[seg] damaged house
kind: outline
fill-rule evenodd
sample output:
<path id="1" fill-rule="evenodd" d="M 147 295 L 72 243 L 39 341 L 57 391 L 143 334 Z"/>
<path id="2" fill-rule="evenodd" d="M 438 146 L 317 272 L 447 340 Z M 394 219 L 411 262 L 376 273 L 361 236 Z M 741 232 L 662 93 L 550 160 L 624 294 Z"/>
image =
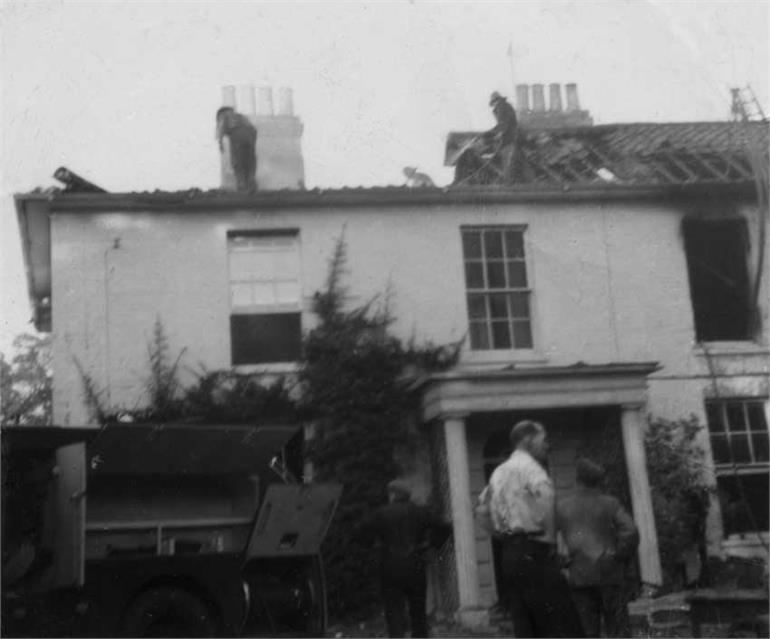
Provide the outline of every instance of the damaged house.
<path id="1" fill-rule="evenodd" d="M 708 552 L 714 556 L 762 554 L 768 541 L 768 432 L 770 287 L 765 210 L 759 210 L 753 148 L 768 148 L 767 122 L 715 122 L 595 125 L 578 103 L 576 86 L 568 86 L 565 110 L 561 106 L 561 87 L 552 84 L 547 111 L 542 84 L 518 89 L 519 136 L 513 183 L 503 185 L 494 159 L 474 151 L 475 132 L 450 132 L 444 159 L 455 168 L 455 182 L 447 188 L 379 187 L 305 191 L 299 120 L 285 91 L 273 113 L 271 91 L 225 91 L 225 103 L 253 119 L 259 132 L 257 192 L 236 193 L 226 154 L 222 154 L 223 191 L 203 192 L 103 193 L 77 191 L 18 194 L 16 201 L 37 328 L 54 334 L 54 423 L 75 426 L 89 423 L 75 359 L 102 383 L 113 406 L 133 407 L 141 395 L 146 341 L 155 316 L 161 317 L 173 347 L 211 370 L 229 368 L 266 375 L 297 371 L 302 333 L 313 326 L 312 293 L 322 288 L 334 242 L 345 228 L 351 294 L 362 300 L 390 286 L 397 334 L 441 344 L 465 339 L 458 365 L 421 381 L 422 423 L 427 452 L 410 472 L 419 495 L 437 498 L 454 524 L 453 542 L 441 560 L 438 601 L 469 623 L 481 622 L 497 599 L 496 557 L 490 537 L 475 523 L 471 506 L 491 471 L 508 454 L 507 433 L 513 421 L 527 416 L 544 422 L 552 440 L 551 469 L 559 492 L 574 486 L 576 457 L 604 448 L 615 451 L 641 538 L 638 560 L 641 581 L 655 587 L 662 579 L 644 446 L 644 430 L 649 418 L 679 419 L 694 414 L 706 427 L 699 438 L 720 497 L 714 498 L 708 521 Z M 80 480 L 64 471 L 58 480 L 75 491 Z"/>

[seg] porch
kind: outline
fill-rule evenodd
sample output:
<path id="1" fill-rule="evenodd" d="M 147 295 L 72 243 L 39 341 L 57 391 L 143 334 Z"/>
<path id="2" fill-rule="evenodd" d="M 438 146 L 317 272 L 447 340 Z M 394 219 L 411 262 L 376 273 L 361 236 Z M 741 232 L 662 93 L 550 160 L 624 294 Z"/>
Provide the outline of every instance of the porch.
<path id="1" fill-rule="evenodd" d="M 574 463 L 578 454 L 591 455 L 591 444 L 585 441 L 588 433 L 595 442 L 616 438 L 630 503 L 640 535 L 638 564 L 641 582 L 654 587 L 663 583 L 645 458 L 644 439 L 647 376 L 657 368 L 656 363 L 639 363 L 558 367 L 514 368 L 499 370 L 456 370 L 431 376 L 422 383 L 422 416 L 430 431 L 434 456 L 434 490 L 454 528 L 452 546 L 439 563 L 441 599 L 467 627 L 479 626 L 488 624 L 488 610 L 497 600 L 495 559 L 492 540 L 474 521 L 473 506 L 493 467 L 508 455 L 507 433 L 514 421 L 527 417 L 542 421 L 549 432 L 552 450 L 549 465 L 558 492 L 570 490 L 574 484 Z"/>

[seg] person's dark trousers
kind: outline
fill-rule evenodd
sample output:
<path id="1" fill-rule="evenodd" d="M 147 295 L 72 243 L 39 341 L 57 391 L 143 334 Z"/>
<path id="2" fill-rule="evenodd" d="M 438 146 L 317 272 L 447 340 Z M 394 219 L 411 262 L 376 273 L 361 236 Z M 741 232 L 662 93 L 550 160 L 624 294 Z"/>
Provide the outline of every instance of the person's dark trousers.
<path id="1" fill-rule="evenodd" d="M 532 540 L 522 535 L 501 537 L 503 589 L 503 599 L 510 613 L 515 637 L 584 637 L 580 618 L 575 608 L 568 584 L 560 569 L 557 555 L 553 546 Z"/>
<path id="2" fill-rule="evenodd" d="M 405 637 L 407 628 L 407 609 L 412 638 L 423 638 L 428 637 L 428 629 L 426 607 L 426 601 L 427 581 L 425 568 L 420 561 L 416 561 L 410 566 L 402 570 L 392 570 L 384 573 L 382 580 L 382 593 L 387 627 L 389 637 Z"/>
<path id="3" fill-rule="evenodd" d="M 581 619 L 586 637 L 601 637 L 602 625 L 604 637 L 630 637 L 630 625 L 625 601 L 622 595 L 622 588 L 618 585 L 605 585 L 573 588 L 572 594 L 574 602 Z"/>

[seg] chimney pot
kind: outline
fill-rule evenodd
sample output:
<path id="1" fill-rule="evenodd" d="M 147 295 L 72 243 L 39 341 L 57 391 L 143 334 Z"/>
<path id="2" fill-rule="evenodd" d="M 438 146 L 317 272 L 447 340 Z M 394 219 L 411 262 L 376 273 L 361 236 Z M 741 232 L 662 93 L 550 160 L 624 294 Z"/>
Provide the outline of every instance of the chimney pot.
<path id="1" fill-rule="evenodd" d="M 222 89 L 222 106 L 226 107 L 230 107 L 235 109 L 236 103 L 236 91 L 234 86 L 223 86 Z"/>
<path id="2" fill-rule="evenodd" d="M 255 98 L 254 87 L 251 85 L 244 85 L 239 87 L 238 95 L 237 110 L 244 115 L 252 117 L 256 114 Z"/>
<path id="3" fill-rule="evenodd" d="M 549 86 L 549 105 L 550 111 L 555 112 L 562 112 L 561 85 L 557 83 L 551 83 Z"/>
<path id="4" fill-rule="evenodd" d="M 287 87 L 282 87 L 278 89 L 278 104 L 277 115 L 284 116 L 293 116 L 293 96 L 292 89 Z"/>
<path id="5" fill-rule="evenodd" d="M 522 112 L 526 112 L 530 110 L 529 99 L 529 85 L 525 84 L 517 84 L 516 87 L 516 106 L 518 110 Z"/>
<path id="6" fill-rule="evenodd" d="M 535 112 L 545 112 L 544 84 L 533 84 L 532 87 L 532 110 Z"/>
<path id="7" fill-rule="evenodd" d="M 580 106 L 578 96 L 577 88 L 577 84 L 573 83 L 567 83 L 566 86 L 566 94 L 567 110 L 568 112 L 575 111 L 580 111 Z"/>
<path id="8" fill-rule="evenodd" d="M 262 116 L 273 116 L 273 104 L 272 87 L 259 87 L 257 93 L 258 97 L 257 104 L 257 115 Z"/>

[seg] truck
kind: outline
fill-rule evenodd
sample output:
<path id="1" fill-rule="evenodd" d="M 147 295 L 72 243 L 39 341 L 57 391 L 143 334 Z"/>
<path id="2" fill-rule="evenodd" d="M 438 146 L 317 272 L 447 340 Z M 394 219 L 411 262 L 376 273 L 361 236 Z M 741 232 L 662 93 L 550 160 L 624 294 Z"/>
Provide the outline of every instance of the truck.
<path id="1" fill-rule="evenodd" d="M 2 520 L 2 636 L 131 636 L 135 637 L 272 636 L 323 636 L 326 629 L 325 588 L 320 548 L 341 495 L 340 485 L 300 483 L 292 479 L 292 450 L 297 451 L 298 426 L 291 424 L 116 424 L 100 428 L 25 426 L 2 428 L 3 481 Z"/>

